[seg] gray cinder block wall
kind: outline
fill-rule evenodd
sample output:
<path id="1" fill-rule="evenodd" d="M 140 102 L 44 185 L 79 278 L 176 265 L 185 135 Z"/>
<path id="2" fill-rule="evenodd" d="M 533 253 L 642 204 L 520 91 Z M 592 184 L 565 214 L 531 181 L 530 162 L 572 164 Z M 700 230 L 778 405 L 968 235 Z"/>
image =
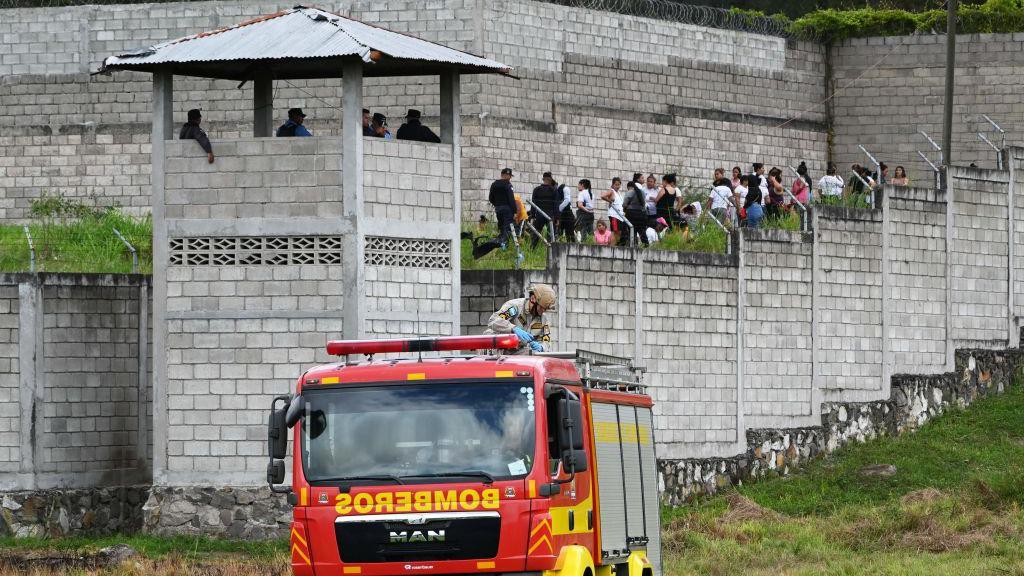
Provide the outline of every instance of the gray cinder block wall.
<path id="1" fill-rule="evenodd" d="M 937 141 L 941 141 L 944 93 L 945 45 L 944 35 L 925 34 L 916 36 L 849 39 L 836 45 L 831 49 L 834 135 L 832 154 L 836 162 L 847 172 L 852 163 L 869 164 L 869 160 L 856 146 L 862 143 L 878 160 L 886 162 L 893 171 L 896 165 L 905 165 L 915 186 L 930 186 L 933 179 L 932 169 L 918 157 L 917 151 L 925 152 L 937 165 L 938 155 L 917 131 L 922 129 Z M 957 36 L 956 85 L 954 100 L 954 164 L 967 166 L 971 163 L 988 168 L 996 167 L 996 153 L 978 138 L 977 133 L 982 131 L 995 144 L 1000 145 L 1000 136 L 980 115 L 987 114 L 1007 131 L 1006 145 L 1020 144 L 1024 126 L 1024 102 L 1020 97 L 1020 80 L 1024 63 L 1024 35 L 1019 34 L 974 34 Z"/>
<path id="2" fill-rule="evenodd" d="M 151 303 L 148 277 L 137 275 L 0 274 L 0 399 L 0 488 L 7 490 L 124 486 L 150 481 L 152 425 L 151 404 Z"/>
<path id="3" fill-rule="evenodd" d="M 561 182 L 588 177 L 601 187 L 613 176 L 639 171 L 679 171 L 695 183 L 708 181 L 715 166 L 746 165 L 754 159 L 781 166 L 805 159 L 816 173 L 824 169 L 826 140 L 824 111 L 813 106 L 824 97 L 824 51 L 820 46 L 731 31 L 710 29 L 532 1 L 450 0 L 435 3 L 357 0 L 328 3 L 324 8 L 512 64 L 520 79 L 466 77 L 463 81 L 463 167 L 461 175 L 467 220 L 487 211 L 486 188 L 503 165 L 515 167 L 517 190 L 531 190 L 543 171 L 552 170 Z M 147 212 L 150 205 L 150 115 L 152 91 L 148 75 L 124 73 L 115 78 L 89 75 L 104 58 L 168 39 L 232 24 L 291 5 L 262 0 L 257 2 L 194 2 L 3 10 L 0 38 L 6 47 L 0 70 L 0 220 L 24 219 L 31 200 L 44 192 L 80 197 L 95 195 L 101 204 L 119 203 L 135 213 Z M 233 139 L 251 134 L 251 84 L 178 77 L 173 105 L 176 128 L 190 107 L 204 108 L 204 125 L 214 139 Z M 331 137 L 340 134 L 339 80 L 276 81 L 274 118 L 283 120 L 288 107 L 303 106 L 314 134 Z M 439 96 L 436 78 L 412 77 L 397 79 L 367 79 L 364 105 L 389 116 L 394 131 L 408 107 L 423 109 L 428 125 L 438 126 Z"/>

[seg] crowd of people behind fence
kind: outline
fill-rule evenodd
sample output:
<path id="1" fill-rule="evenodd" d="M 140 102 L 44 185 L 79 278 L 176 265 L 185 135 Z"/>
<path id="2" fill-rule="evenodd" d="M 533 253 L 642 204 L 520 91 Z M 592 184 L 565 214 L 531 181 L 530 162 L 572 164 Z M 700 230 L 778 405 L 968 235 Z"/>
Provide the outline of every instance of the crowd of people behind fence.
<path id="1" fill-rule="evenodd" d="M 584 177 L 575 186 L 557 181 L 551 172 L 544 172 L 541 184 L 534 187 L 529 200 L 516 193 L 512 184 L 513 172 L 511 168 L 504 168 L 499 179 L 490 186 L 488 199 L 494 210 L 499 236 L 490 244 L 503 247 L 517 228 L 531 232 L 534 246 L 542 237 L 571 242 L 593 240 L 599 244 L 630 245 L 632 240 L 648 245 L 660 241 L 669 230 L 680 229 L 686 233 L 700 219 L 710 215 L 723 227 L 762 227 L 766 219 L 787 216 L 799 204 L 805 206 L 814 201 L 840 203 L 854 195 L 864 195 L 884 183 L 902 186 L 910 185 L 904 167 L 897 166 L 891 178 L 884 162 L 875 173 L 859 164 L 852 165 L 848 180 L 844 179 L 835 165 L 830 163 L 825 174 L 814 183 L 805 162 L 801 162 L 788 186 L 783 170 L 777 167 L 769 169 L 761 163 L 753 163 L 751 171 L 745 174 L 739 166 L 734 166 L 728 174 L 724 168 L 715 169 L 711 180 L 696 199 L 681 188 L 676 173 L 667 173 L 658 178 L 652 173 L 635 172 L 624 187 L 621 177 L 613 177 L 607 190 L 595 192 L 592 182 Z M 595 221 L 595 210 L 599 200 L 607 206 L 608 220 Z M 481 229 L 488 223 L 486 217 L 481 215 Z"/>

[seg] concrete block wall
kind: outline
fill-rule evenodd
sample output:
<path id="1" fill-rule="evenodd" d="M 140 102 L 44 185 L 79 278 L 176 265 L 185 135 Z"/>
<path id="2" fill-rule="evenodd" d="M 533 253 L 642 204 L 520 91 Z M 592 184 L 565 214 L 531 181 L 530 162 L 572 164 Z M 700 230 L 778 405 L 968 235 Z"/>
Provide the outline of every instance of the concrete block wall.
<path id="1" fill-rule="evenodd" d="M 509 63 L 521 80 L 484 76 L 463 78 L 464 166 L 462 180 L 468 212 L 490 211 L 485 202 L 486 187 L 500 168 L 509 163 L 522 174 L 523 189 L 531 188 L 548 168 L 568 179 L 590 178 L 596 183 L 634 171 L 681 171 L 703 181 L 714 167 L 748 163 L 756 159 L 781 166 L 806 159 L 814 172 L 823 170 L 825 157 L 824 114 L 812 105 L 824 98 L 824 50 L 812 44 L 787 44 L 785 40 L 531 1 L 454 0 L 432 3 L 394 0 L 384 3 L 359 0 L 324 4 L 326 9 Z M 105 57 L 184 35 L 231 24 L 291 5 L 262 0 L 255 2 L 195 2 L 5 10 L 0 37 L 12 49 L 0 59 L 0 147 L 33 160 L 14 163 L 0 155 L 0 220 L 24 219 L 32 199 L 46 192 L 82 197 L 95 196 L 100 204 L 118 203 L 139 214 L 148 211 L 149 127 L 152 92 L 149 74 L 119 73 L 115 77 L 89 76 Z M 251 136 L 252 84 L 176 77 L 175 130 L 191 107 L 203 108 L 205 129 L 216 140 Z M 288 108 L 299 105 L 309 116 L 306 122 L 317 136 L 339 135 L 341 87 L 337 79 L 275 82 L 275 118 L 283 119 Z M 364 106 L 389 115 L 393 132 L 409 107 L 423 110 L 427 124 L 435 127 L 439 108 L 438 78 L 411 77 L 399 79 L 367 79 Z M 732 90 L 728 86 L 759 86 L 774 96 L 767 103 L 758 90 Z M 35 40 L 30 30 L 51 30 L 52 42 Z M 779 127 L 800 112 L 800 120 Z"/>
<path id="2" fill-rule="evenodd" d="M 833 157 L 844 170 L 855 162 L 864 164 L 868 160 L 856 145 L 863 144 L 877 158 L 891 167 L 904 164 L 914 185 L 927 186 L 933 181 L 932 171 L 917 155 L 918 150 L 926 152 L 937 165 L 937 155 L 916 131 L 923 130 L 938 142 L 942 137 L 945 56 L 946 50 L 944 36 L 926 34 L 917 36 L 849 39 L 834 46 L 831 55 L 835 96 L 832 102 L 834 132 Z M 996 154 L 975 135 L 981 131 L 998 145 L 1001 139 L 980 115 L 987 114 L 1008 131 L 1007 144 L 1018 143 L 1024 126 L 1024 103 L 1019 96 L 1019 80 L 1024 71 L 1024 38 L 1019 34 L 972 34 L 957 36 L 956 83 L 954 102 L 954 164 L 967 165 L 973 162 L 982 167 L 995 168 Z"/>
<path id="3" fill-rule="evenodd" d="M 21 459 L 20 446 L 20 381 L 19 358 L 20 354 L 19 337 L 19 326 L 20 310 L 18 289 L 16 285 L 0 285 L 0 473 L 14 473 L 18 471 Z"/>
<path id="4" fill-rule="evenodd" d="M 369 337 L 413 337 L 434 335 L 439 336 L 453 335 L 456 328 L 452 321 L 453 311 L 452 306 L 454 275 L 452 268 L 438 269 L 410 266 L 366 266 L 367 308 L 366 331 Z"/>
<path id="5" fill-rule="evenodd" d="M 727 453 L 734 451 L 742 437 L 739 409 L 737 318 L 737 271 L 734 258 L 718 255 L 687 254 L 652 250 L 642 253 L 643 274 L 641 363 L 647 370 L 646 378 L 655 401 L 655 413 L 660 436 L 658 453 L 660 458 L 678 458 L 700 453 Z"/>
<path id="6" fill-rule="evenodd" d="M 461 270 L 460 316 L 460 334 L 480 334 L 487 326 L 490 316 L 508 300 L 518 295 L 524 294 L 527 287 L 526 271 L 508 270 Z"/>
<path id="7" fill-rule="evenodd" d="M 340 137 L 315 137 L 311 138 L 254 138 L 212 142 L 216 158 L 214 164 L 208 163 L 206 154 L 195 141 L 174 141 L 166 143 L 165 178 L 166 217 L 173 219 L 205 219 L 319 217 L 341 217 L 342 201 L 340 193 L 342 156 Z"/>
<path id="8" fill-rule="evenodd" d="M 0 488 L 6 490 L 122 486 L 149 481 L 152 433 L 151 398 L 151 301 L 148 277 L 136 275 L 80 274 L 43 274 L 0 274 L 0 462 Z"/>
<path id="9" fill-rule="evenodd" d="M 364 198 L 363 213 L 370 218 L 411 221 L 451 222 L 454 216 L 452 150 L 450 145 L 394 140 L 388 141 L 366 137 L 364 147 Z"/>
<path id="10" fill-rule="evenodd" d="M 816 239 L 815 281 L 818 291 L 814 294 L 817 328 L 814 345 L 817 356 L 817 373 L 824 400 L 859 401 L 877 397 L 889 389 L 883 374 L 883 289 L 882 268 L 883 234 L 882 210 L 859 210 L 820 206 L 815 209 L 814 232 Z"/>
<path id="11" fill-rule="evenodd" d="M 633 357 L 635 352 L 637 311 L 636 306 L 636 258 L 615 257 L 621 252 L 614 248 L 571 244 L 564 247 L 564 253 L 559 255 L 566 265 L 559 270 L 559 286 L 564 292 L 563 308 L 557 323 L 550 317 L 546 317 L 558 336 L 556 341 L 559 348 L 570 342 L 580 348 L 618 356 Z"/>
<path id="12" fill-rule="evenodd" d="M 149 452 L 138 453 L 139 412 L 148 413 L 148 398 L 139 398 L 139 293 L 137 287 L 50 286 L 43 289 L 44 327 L 44 349 L 46 380 L 43 408 L 43 435 L 40 471 L 67 474 L 102 472 L 113 480 L 121 469 L 134 475 L 140 463 L 148 460 Z"/>
<path id="13" fill-rule="evenodd" d="M 1010 330 L 1008 309 L 1010 269 L 1008 265 L 1009 249 L 1009 172 L 1002 171 L 953 167 L 949 171 L 953 195 L 953 240 L 950 253 L 951 311 L 951 333 L 956 347 L 994 348 L 1007 346 Z"/>
<path id="14" fill-rule="evenodd" d="M 743 337 L 744 408 L 747 426 L 759 428 L 792 427 L 813 419 L 818 412 L 812 387 L 812 332 L 813 302 L 812 273 L 813 241 L 810 235 L 779 230 L 745 231 L 741 243 L 745 303 L 742 307 Z"/>
<path id="15" fill-rule="evenodd" d="M 946 201 L 944 192 L 921 188 L 894 188 L 889 191 L 888 208 L 891 220 L 888 245 L 884 247 L 887 259 L 888 295 L 889 303 L 886 328 L 892 354 L 890 362 L 894 373 L 942 373 L 947 368 L 947 339 L 951 337 L 947 324 L 947 270 Z"/>

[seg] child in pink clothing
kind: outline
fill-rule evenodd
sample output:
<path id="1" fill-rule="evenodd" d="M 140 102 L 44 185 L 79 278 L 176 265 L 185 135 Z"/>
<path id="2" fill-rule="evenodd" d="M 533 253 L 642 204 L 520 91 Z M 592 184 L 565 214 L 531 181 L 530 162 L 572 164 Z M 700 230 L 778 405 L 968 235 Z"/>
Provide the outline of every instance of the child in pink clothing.
<path id="1" fill-rule="evenodd" d="M 594 235 L 595 242 L 599 245 L 611 245 L 612 234 L 607 225 L 606 221 L 602 219 L 597 224 L 597 228 Z"/>

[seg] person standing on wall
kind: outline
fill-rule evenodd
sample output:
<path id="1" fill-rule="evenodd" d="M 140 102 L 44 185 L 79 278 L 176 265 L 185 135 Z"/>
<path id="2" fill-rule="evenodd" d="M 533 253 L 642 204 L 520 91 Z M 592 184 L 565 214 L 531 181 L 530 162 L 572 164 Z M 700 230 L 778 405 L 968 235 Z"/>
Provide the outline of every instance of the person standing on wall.
<path id="1" fill-rule="evenodd" d="M 514 190 L 511 181 L 513 174 L 512 169 L 507 167 L 501 170 L 500 177 L 491 184 L 489 192 L 489 201 L 494 208 L 498 229 L 498 237 L 494 240 L 501 248 L 505 248 L 515 216 L 517 209 Z"/>
<path id="2" fill-rule="evenodd" d="M 577 216 L 576 229 L 579 234 L 577 239 L 581 241 L 593 236 L 595 219 L 594 214 L 594 205 L 593 194 L 591 188 L 591 182 L 587 179 L 581 179 L 578 184 L 577 211 Z"/>
<path id="3" fill-rule="evenodd" d="M 206 133 L 200 126 L 202 118 L 200 109 L 192 109 L 187 112 L 187 121 L 182 127 L 179 136 L 179 140 L 194 139 L 207 154 L 208 163 L 212 164 L 215 160 L 211 144 Z"/>
<path id="4" fill-rule="evenodd" d="M 441 143 L 440 138 L 428 127 L 421 124 L 421 111 L 414 109 L 409 109 L 406 116 L 406 122 L 400 126 L 396 134 L 396 138 L 400 139 L 436 143 Z"/>
<path id="5" fill-rule="evenodd" d="M 679 219 L 675 212 L 676 203 L 680 199 L 681 195 L 676 185 L 676 175 L 673 173 L 663 175 L 661 187 L 658 190 L 655 200 L 656 217 L 665 219 L 670 229 L 676 227 Z"/>
<path id="6" fill-rule="evenodd" d="M 559 218 L 556 230 L 556 238 L 563 237 L 568 242 L 572 243 L 575 239 L 574 231 L 576 222 L 576 218 L 572 208 L 573 200 L 572 202 L 573 195 L 571 187 L 565 183 L 560 185 L 556 183 L 555 186 L 556 194 L 556 198 L 560 199 L 558 207 Z"/>
<path id="7" fill-rule="evenodd" d="M 611 183 L 611 187 L 600 197 L 609 204 L 608 212 L 612 236 L 614 244 L 621 246 L 628 245 L 627 219 L 623 207 L 623 200 L 619 191 L 621 187 L 621 178 L 614 177 Z"/>
<path id="8" fill-rule="evenodd" d="M 305 116 L 301 108 L 293 108 L 288 111 L 288 119 L 283 125 L 279 127 L 276 133 L 276 137 L 312 137 L 311 132 L 303 125 Z"/>
<path id="9" fill-rule="evenodd" d="M 551 172 L 544 172 L 542 184 L 534 188 L 531 199 L 534 206 L 530 213 L 531 224 L 540 234 L 544 234 L 545 226 L 549 228 L 551 237 L 556 236 L 556 225 L 558 218 L 558 205 L 561 199 L 556 192 Z M 535 235 L 532 241 L 532 246 L 537 247 L 539 240 Z"/>

